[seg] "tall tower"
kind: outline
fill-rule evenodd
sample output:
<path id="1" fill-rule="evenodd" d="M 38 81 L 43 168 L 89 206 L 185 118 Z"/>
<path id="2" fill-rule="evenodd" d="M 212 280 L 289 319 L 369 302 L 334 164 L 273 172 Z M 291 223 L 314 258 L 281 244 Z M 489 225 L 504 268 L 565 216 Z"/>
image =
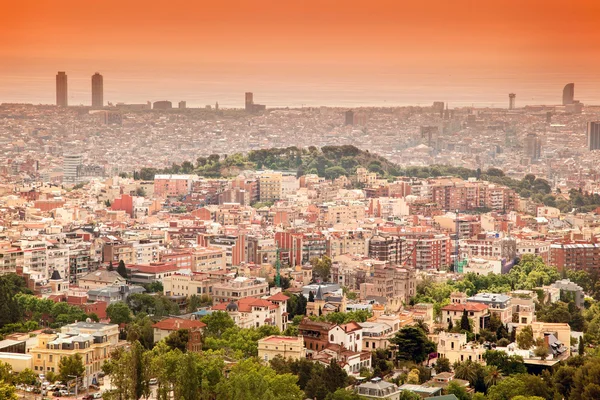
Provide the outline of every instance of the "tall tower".
<path id="1" fill-rule="evenodd" d="M 600 120 L 595 122 L 588 122 L 587 138 L 588 148 L 590 150 L 600 150 Z"/>
<path id="2" fill-rule="evenodd" d="M 563 100 L 562 104 L 564 105 L 573 104 L 574 100 L 574 83 L 570 83 L 566 85 L 565 86 L 563 90 Z"/>
<path id="3" fill-rule="evenodd" d="M 354 112 L 351 110 L 349 110 L 345 112 L 345 125 L 354 125 Z"/>
<path id="4" fill-rule="evenodd" d="M 59 71 L 56 77 L 56 106 L 67 107 L 68 105 L 68 100 L 67 94 L 68 96 L 67 83 L 67 74 L 63 71 Z"/>
<path id="5" fill-rule="evenodd" d="M 245 95 L 245 110 L 248 112 L 252 112 L 253 110 L 253 93 L 251 92 L 246 92 Z"/>
<path id="6" fill-rule="evenodd" d="M 103 108 L 103 76 L 96 72 L 92 77 L 92 108 Z"/>
<path id="7" fill-rule="evenodd" d="M 514 93 L 510 93 L 509 96 L 509 110 L 513 110 L 515 107 L 515 102 L 516 94 Z"/>

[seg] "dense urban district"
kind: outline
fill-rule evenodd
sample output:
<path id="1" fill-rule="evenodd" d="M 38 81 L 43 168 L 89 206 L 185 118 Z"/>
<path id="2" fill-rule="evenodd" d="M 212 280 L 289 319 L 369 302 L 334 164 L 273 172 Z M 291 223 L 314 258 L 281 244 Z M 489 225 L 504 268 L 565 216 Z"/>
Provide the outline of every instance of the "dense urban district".
<path id="1" fill-rule="evenodd" d="M 600 190 L 599 186 L 600 108 L 573 102 L 559 106 L 516 107 L 513 94 L 508 108 L 452 108 L 438 101 L 431 107 L 266 109 L 247 96 L 244 111 L 207 106 L 203 109 L 172 108 L 170 102 L 90 108 L 0 104 L 0 368 L 0 399 L 78 398 L 187 400 L 298 399 L 336 400 L 379 399 L 402 400 L 600 400 Z"/>

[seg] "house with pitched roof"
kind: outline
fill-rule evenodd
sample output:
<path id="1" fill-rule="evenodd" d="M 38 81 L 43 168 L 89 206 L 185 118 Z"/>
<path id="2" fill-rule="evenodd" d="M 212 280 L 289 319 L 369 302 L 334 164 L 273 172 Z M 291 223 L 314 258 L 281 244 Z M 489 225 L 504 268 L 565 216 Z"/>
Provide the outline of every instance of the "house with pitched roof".
<path id="1" fill-rule="evenodd" d="M 281 293 L 265 298 L 261 298 L 247 297 L 241 298 L 237 301 L 231 301 L 228 303 L 219 303 L 212 306 L 210 310 L 227 312 L 238 326 L 242 328 L 246 328 L 259 327 L 265 325 L 276 326 L 280 331 L 284 331 L 287 327 L 287 301 L 289 298 Z"/>

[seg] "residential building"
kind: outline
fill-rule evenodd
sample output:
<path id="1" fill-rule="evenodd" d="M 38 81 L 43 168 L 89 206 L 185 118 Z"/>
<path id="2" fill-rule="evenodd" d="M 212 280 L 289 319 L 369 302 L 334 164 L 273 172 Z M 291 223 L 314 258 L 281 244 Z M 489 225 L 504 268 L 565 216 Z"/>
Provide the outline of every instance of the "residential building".
<path id="1" fill-rule="evenodd" d="M 115 271 L 110 271 L 102 269 L 97 271 L 91 272 L 85 275 L 78 279 L 77 284 L 78 287 L 84 289 L 92 289 L 101 288 L 109 286 L 121 286 L 126 284 L 126 280 L 120 275 Z"/>
<path id="2" fill-rule="evenodd" d="M 377 400 L 377 399 L 394 400 L 399 400 L 400 398 L 401 392 L 400 388 L 396 385 L 392 383 L 385 381 L 380 378 L 373 378 L 371 381 L 363 383 L 357 386 L 357 394 L 363 398 Z"/>
<path id="3" fill-rule="evenodd" d="M 280 293 L 267 299 L 262 298 L 250 297 L 242 298 L 236 301 L 231 301 L 228 303 L 218 303 L 211 307 L 211 310 L 227 312 L 237 325 L 242 328 L 257 328 L 265 325 L 272 326 L 276 326 L 280 331 L 284 331 L 287 327 L 287 303 L 288 297 Z"/>
<path id="4" fill-rule="evenodd" d="M 511 297 L 503 294 L 487 293 L 479 293 L 467 299 L 467 303 L 477 303 L 487 305 L 491 314 L 495 315 L 505 324 L 512 322 L 512 310 Z"/>
<path id="5" fill-rule="evenodd" d="M 586 242 L 582 243 L 558 243 L 549 245 L 549 263 L 559 269 L 559 271 L 581 269 L 586 270 L 589 272 L 600 268 L 600 243 L 595 243 Z"/>
<path id="6" fill-rule="evenodd" d="M 472 322 L 473 333 L 479 333 L 480 331 L 488 326 L 490 314 L 487 305 L 480 303 L 466 302 L 466 296 L 462 293 L 453 293 L 451 296 L 451 302 L 449 305 L 442 307 L 442 323 L 448 324 L 452 321 L 453 326 L 459 326 L 463 315 L 466 311 L 467 316 Z"/>
<path id="7" fill-rule="evenodd" d="M 268 362 L 274 358 L 279 356 L 286 360 L 288 359 L 297 360 L 306 358 L 306 350 L 304 346 L 304 340 L 302 336 L 294 337 L 272 335 L 259 340 L 258 343 L 258 358 L 264 362 Z"/>
<path id="8" fill-rule="evenodd" d="M 457 362 L 462 362 L 468 360 L 480 363 L 484 363 L 483 356 L 486 350 L 480 343 L 468 343 L 466 334 L 462 333 L 451 333 L 443 331 L 439 333 L 437 345 L 438 345 L 437 350 L 439 357 L 447 358 L 450 362 L 450 366 Z"/>
<path id="9" fill-rule="evenodd" d="M 103 77 L 100 73 L 95 73 L 92 77 L 92 108 L 101 108 L 104 106 L 103 93 Z"/>
<path id="10" fill-rule="evenodd" d="M 80 182 L 81 169 L 83 165 L 83 158 L 81 154 L 65 154 L 63 157 L 63 183 L 70 184 L 76 184 Z"/>
<path id="11" fill-rule="evenodd" d="M 33 371 L 38 374 L 44 374 L 48 372 L 59 373 L 59 363 L 62 358 L 78 354 L 82 356 L 83 364 L 85 368 L 83 380 L 85 386 L 89 385 L 92 381 L 101 371 L 102 366 L 110 357 L 111 352 L 118 346 L 120 346 L 118 325 L 112 324 L 85 322 L 78 322 L 62 327 L 60 333 L 42 333 L 38 335 L 38 345 L 30 350 L 33 360 Z"/>
<path id="12" fill-rule="evenodd" d="M 168 337 L 172 333 L 182 329 L 189 331 L 189 340 L 187 346 L 188 351 L 199 352 L 202 350 L 202 332 L 206 325 L 206 324 L 200 321 L 173 317 L 164 319 L 152 325 L 154 337 L 154 344 Z"/>
<path id="13" fill-rule="evenodd" d="M 282 198 L 282 186 L 283 176 L 281 172 L 267 171 L 269 172 L 264 172 L 259 175 L 259 199 L 261 202 L 278 200 Z"/>
<path id="14" fill-rule="evenodd" d="M 237 301 L 243 298 L 248 297 L 261 298 L 269 293 L 269 289 L 268 282 L 262 278 L 254 278 L 239 277 L 227 282 L 215 284 L 213 288 L 213 303 L 228 303 L 232 301 Z"/>
<path id="15" fill-rule="evenodd" d="M 154 176 L 154 192 L 156 196 L 169 197 L 175 197 L 184 196 L 191 193 L 192 185 L 198 178 L 196 175 L 169 175 L 159 174 Z"/>

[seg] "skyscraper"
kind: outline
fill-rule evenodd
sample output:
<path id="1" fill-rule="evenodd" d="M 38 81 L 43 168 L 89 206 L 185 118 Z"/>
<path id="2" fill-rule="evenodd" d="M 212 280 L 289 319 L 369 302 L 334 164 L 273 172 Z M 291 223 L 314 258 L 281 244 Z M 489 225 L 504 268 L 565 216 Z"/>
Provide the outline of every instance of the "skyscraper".
<path id="1" fill-rule="evenodd" d="M 536 133 L 527 133 L 525 140 L 525 154 L 531 161 L 535 161 L 541 159 L 541 140 Z"/>
<path id="2" fill-rule="evenodd" d="M 83 160 L 82 155 L 78 154 L 65 154 L 63 160 L 63 183 L 78 184 L 80 179 L 81 169 L 83 164 Z"/>
<path id="3" fill-rule="evenodd" d="M 103 76 L 96 72 L 92 77 L 92 108 L 103 108 Z"/>
<path id="4" fill-rule="evenodd" d="M 251 92 L 246 92 L 245 95 L 245 110 L 248 112 L 253 112 L 253 93 Z"/>
<path id="5" fill-rule="evenodd" d="M 351 110 L 349 110 L 345 112 L 345 125 L 354 125 L 354 112 Z"/>
<path id="6" fill-rule="evenodd" d="M 510 93 L 509 96 L 509 110 L 513 110 L 515 107 L 515 102 L 516 94 L 514 93 Z"/>
<path id="7" fill-rule="evenodd" d="M 59 71 L 56 77 L 56 106 L 68 107 L 68 103 L 67 76 L 64 71 Z"/>
<path id="8" fill-rule="evenodd" d="M 566 85 L 565 86 L 563 90 L 563 105 L 573 104 L 574 100 L 574 83 L 570 83 Z"/>
<path id="9" fill-rule="evenodd" d="M 588 122 L 587 137 L 587 141 L 589 150 L 600 150 L 600 121 L 596 121 L 594 122 Z"/>

